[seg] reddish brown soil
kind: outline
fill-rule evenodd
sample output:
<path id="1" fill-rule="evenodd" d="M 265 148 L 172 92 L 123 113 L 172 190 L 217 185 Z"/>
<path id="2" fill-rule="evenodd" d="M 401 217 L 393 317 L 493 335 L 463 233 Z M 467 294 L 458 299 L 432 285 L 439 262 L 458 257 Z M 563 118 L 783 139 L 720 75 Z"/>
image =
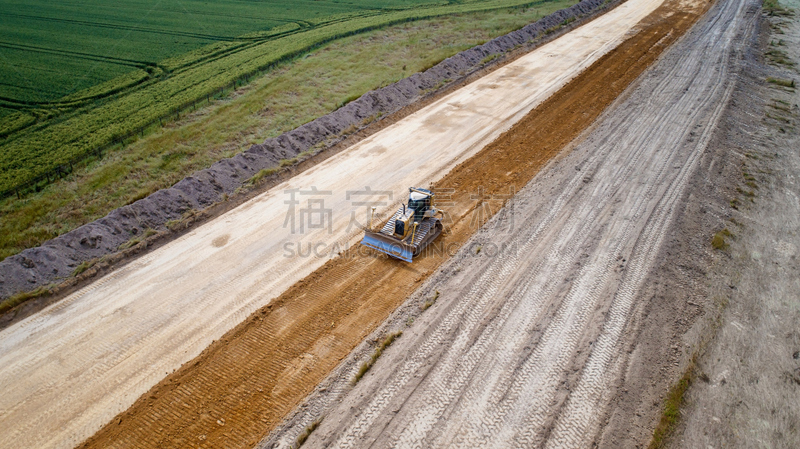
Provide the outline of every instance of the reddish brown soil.
<path id="1" fill-rule="evenodd" d="M 182 368 L 162 381 L 80 447 L 253 447 L 363 339 L 415 290 L 418 285 L 448 258 L 446 252 L 429 253 L 409 264 L 376 255 L 351 251 L 331 261 L 246 320 Z M 486 148 L 445 176 L 436 188 L 454 190 L 447 209 L 452 219 L 450 230 L 437 241 L 439 247 L 458 248 L 502 206 L 502 201 L 484 201 L 483 214 L 473 213 L 478 205 L 473 194 L 502 195 L 523 187 L 553 157 L 578 136 L 675 40 L 699 18 L 709 5 L 691 8 L 670 0 L 639 24 L 640 32 L 609 53 Z"/>

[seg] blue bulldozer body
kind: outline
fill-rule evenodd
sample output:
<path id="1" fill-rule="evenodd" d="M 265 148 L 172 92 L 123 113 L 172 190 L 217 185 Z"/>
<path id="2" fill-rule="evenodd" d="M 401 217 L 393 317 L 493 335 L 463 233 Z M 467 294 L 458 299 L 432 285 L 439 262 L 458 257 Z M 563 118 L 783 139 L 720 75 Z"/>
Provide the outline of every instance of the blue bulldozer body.
<path id="1" fill-rule="evenodd" d="M 361 244 L 395 258 L 409 262 L 442 233 L 443 227 L 440 215 L 441 211 L 435 208 L 433 204 L 434 193 L 430 190 L 411 187 L 409 191 L 408 205 L 403 204 L 384 225 L 379 231 L 366 230 Z"/>

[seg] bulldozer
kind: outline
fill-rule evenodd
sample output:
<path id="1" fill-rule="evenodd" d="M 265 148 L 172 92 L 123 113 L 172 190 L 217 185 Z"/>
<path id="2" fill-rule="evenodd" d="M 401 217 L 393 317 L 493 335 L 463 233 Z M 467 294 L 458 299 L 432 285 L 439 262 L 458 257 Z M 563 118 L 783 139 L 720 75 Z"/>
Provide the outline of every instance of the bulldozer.
<path id="1" fill-rule="evenodd" d="M 384 225 L 379 231 L 375 232 L 371 228 L 372 216 L 361 244 L 386 254 L 394 258 L 409 262 L 442 233 L 443 229 L 440 214 L 444 215 L 441 210 L 435 208 L 433 204 L 434 194 L 431 190 L 411 187 L 407 204 L 403 204 Z"/>

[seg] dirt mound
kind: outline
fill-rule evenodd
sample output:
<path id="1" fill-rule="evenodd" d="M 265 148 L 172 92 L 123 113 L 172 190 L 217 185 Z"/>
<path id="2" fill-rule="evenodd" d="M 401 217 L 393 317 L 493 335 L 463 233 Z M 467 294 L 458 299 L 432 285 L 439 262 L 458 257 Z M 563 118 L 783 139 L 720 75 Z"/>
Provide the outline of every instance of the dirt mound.
<path id="1" fill-rule="evenodd" d="M 279 166 L 281 160 L 290 159 L 311 149 L 319 151 L 340 141 L 346 133 L 363 127 L 377 117 L 392 114 L 433 91 L 463 78 L 485 66 L 485 62 L 512 50 L 521 45 L 532 43 L 549 31 L 575 19 L 598 13 L 615 3 L 604 0 L 584 0 L 572 7 L 560 10 L 520 29 L 467 50 L 445 60 L 424 72 L 415 74 L 396 83 L 367 93 L 337 110 L 275 138 L 271 138 L 231 158 L 223 160 L 141 200 L 113 211 L 106 216 L 47 242 L 40 247 L 29 249 L 0 261 L 0 299 L 68 278 L 81 263 L 117 252 L 120 245 L 150 229 L 165 230 L 167 221 L 180 219 L 187 211 L 204 209 L 233 193 L 262 169 Z"/>

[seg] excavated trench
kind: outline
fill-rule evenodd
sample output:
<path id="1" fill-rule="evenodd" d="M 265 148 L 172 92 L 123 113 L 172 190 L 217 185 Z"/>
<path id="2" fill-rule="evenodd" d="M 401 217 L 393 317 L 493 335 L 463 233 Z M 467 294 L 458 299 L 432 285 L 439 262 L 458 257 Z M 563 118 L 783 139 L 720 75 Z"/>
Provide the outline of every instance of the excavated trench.
<path id="1" fill-rule="evenodd" d="M 365 251 L 351 250 L 332 260 L 253 315 L 176 372 L 167 377 L 80 446 L 85 447 L 251 447 L 273 429 L 335 366 L 400 304 L 487 220 L 503 206 L 504 198 L 523 187 L 552 158 L 577 137 L 671 44 L 695 23 L 710 4 L 695 7 L 669 0 L 636 27 L 636 32 L 615 50 L 611 51 L 485 149 L 447 174 L 435 187 L 447 197 L 439 206 L 449 211 L 449 231 L 427 252 L 411 265 Z"/>

